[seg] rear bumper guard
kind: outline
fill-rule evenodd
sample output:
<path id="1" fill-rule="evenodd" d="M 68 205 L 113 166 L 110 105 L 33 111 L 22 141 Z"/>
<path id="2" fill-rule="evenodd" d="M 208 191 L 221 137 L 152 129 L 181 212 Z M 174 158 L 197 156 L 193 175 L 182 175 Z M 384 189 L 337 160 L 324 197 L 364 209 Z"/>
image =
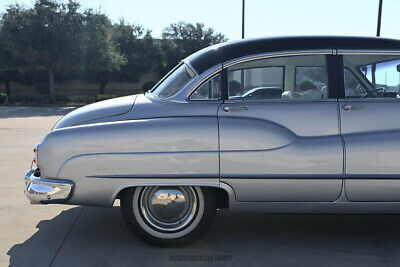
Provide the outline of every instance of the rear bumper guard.
<path id="1" fill-rule="evenodd" d="M 72 182 L 63 180 L 48 179 L 44 179 L 37 175 L 37 173 L 35 169 L 31 169 L 26 172 L 25 177 L 25 183 L 26 187 L 25 192 L 26 197 L 30 200 L 31 204 L 41 204 L 60 203 L 64 203 L 68 201 L 73 191 L 74 185 Z"/>

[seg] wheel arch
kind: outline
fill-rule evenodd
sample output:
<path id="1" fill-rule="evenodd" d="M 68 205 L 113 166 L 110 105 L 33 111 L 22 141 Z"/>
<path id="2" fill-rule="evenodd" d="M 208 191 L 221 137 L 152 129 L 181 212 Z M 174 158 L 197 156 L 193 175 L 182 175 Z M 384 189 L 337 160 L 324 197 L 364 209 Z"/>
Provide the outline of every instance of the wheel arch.
<path id="1" fill-rule="evenodd" d="M 119 188 L 114 194 L 112 198 L 113 203 L 117 199 L 119 199 L 122 194 L 127 190 L 137 187 L 142 186 L 197 186 L 211 190 L 215 192 L 217 200 L 217 208 L 229 208 L 231 201 L 233 201 L 232 196 L 234 196 L 233 189 L 225 184 L 221 184 L 207 183 L 181 183 L 183 182 L 177 183 L 173 183 L 145 183 L 127 184 Z"/>

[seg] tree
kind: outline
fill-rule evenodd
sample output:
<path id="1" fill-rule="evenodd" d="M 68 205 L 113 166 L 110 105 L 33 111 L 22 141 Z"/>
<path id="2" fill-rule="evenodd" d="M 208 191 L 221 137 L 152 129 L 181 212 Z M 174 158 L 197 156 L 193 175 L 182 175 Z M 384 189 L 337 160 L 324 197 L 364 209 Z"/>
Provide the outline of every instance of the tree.
<path id="1" fill-rule="evenodd" d="M 205 28 L 204 23 L 199 23 L 193 24 L 180 21 L 182 22 L 171 24 L 162 31 L 162 38 L 161 51 L 163 51 L 162 58 L 162 65 L 164 69 L 163 72 L 167 72 L 181 60 L 193 53 L 205 47 L 227 41 L 227 39 L 223 34 L 216 32 L 211 28 Z"/>
<path id="2" fill-rule="evenodd" d="M 19 72 L 18 72 L 16 64 L 16 58 L 14 54 L 13 56 L 12 50 L 10 50 L 4 37 L 3 36 L 1 25 L 0 26 L 0 81 L 5 83 L 6 93 L 8 97 L 9 100 L 10 98 L 11 90 L 10 86 L 10 82 L 18 77 Z"/>
<path id="3" fill-rule="evenodd" d="M 113 38 L 113 28 L 111 22 L 104 14 L 94 13 L 90 10 L 85 11 L 85 38 L 83 55 L 85 55 L 85 68 L 89 81 L 95 81 L 100 83 L 99 93 L 100 95 L 104 94 L 106 84 L 110 79 L 110 72 L 117 71 L 127 62 L 125 57 L 119 52 Z"/>
<path id="4" fill-rule="evenodd" d="M 41 69 L 45 70 L 48 75 L 48 83 L 50 99 L 53 103 L 55 101 L 54 86 L 54 78 L 57 73 L 63 70 L 73 70 L 81 67 L 82 59 L 81 49 L 83 40 L 82 36 L 83 30 L 83 15 L 78 12 L 80 5 L 72 0 L 65 4 L 60 3 L 54 0 L 37 0 L 33 8 L 25 9 L 18 5 L 10 6 L 3 16 L 3 31 L 14 53 L 20 55 L 28 63 L 28 67 L 40 70 Z"/>
<path id="5" fill-rule="evenodd" d="M 121 67 L 119 72 L 112 76 L 119 81 L 132 82 L 137 82 L 139 79 L 141 74 L 151 69 L 153 65 L 156 65 L 159 58 L 159 50 L 155 43 L 150 31 L 145 29 L 141 26 L 137 25 L 128 25 L 122 20 L 117 24 L 113 24 L 113 38 L 117 46 L 118 50 L 127 60 L 127 64 Z"/>

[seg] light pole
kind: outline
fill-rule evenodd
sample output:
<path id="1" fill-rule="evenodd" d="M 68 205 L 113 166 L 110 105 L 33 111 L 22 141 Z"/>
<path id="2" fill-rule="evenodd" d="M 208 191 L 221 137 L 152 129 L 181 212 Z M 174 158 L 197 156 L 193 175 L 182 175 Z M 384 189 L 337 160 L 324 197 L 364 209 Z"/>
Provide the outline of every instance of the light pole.
<path id="1" fill-rule="evenodd" d="M 381 31 L 381 24 L 382 12 L 382 8 L 383 0 L 379 0 L 378 14 L 377 27 L 377 32 L 376 36 L 379 37 L 380 37 Z M 375 89 L 376 87 L 376 64 L 372 64 L 372 68 L 371 72 L 372 76 L 372 83 Z"/>
<path id="2" fill-rule="evenodd" d="M 382 12 L 382 8 L 383 0 L 379 0 L 378 16 L 377 27 L 377 32 L 376 36 L 379 37 L 380 37 L 381 29 L 381 22 Z"/>
<path id="3" fill-rule="evenodd" d="M 242 0 L 242 39 L 244 39 L 245 29 L 245 0 Z"/>
<path id="4" fill-rule="evenodd" d="M 242 39 L 244 39 L 245 33 L 245 0 L 242 0 Z M 244 78 L 244 69 L 241 69 L 241 96 L 244 92 L 244 87 L 245 83 Z"/>

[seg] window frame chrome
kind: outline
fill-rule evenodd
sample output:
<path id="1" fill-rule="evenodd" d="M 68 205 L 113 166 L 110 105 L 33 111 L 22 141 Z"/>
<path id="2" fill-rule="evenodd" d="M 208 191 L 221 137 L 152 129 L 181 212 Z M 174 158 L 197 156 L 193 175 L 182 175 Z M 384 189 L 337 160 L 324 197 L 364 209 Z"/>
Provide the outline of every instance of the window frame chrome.
<path id="1" fill-rule="evenodd" d="M 334 48 L 330 49 L 321 49 L 299 50 L 280 51 L 252 54 L 222 62 L 212 67 L 200 74 L 195 69 L 188 60 L 184 59 L 181 63 L 186 65 L 195 75 L 184 87 L 173 95 L 167 98 L 156 98 L 159 100 L 180 103 L 207 102 L 212 103 L 236 103 L 246 101 L 265 103 L 278 103 L 319 102 L 336 102 L 337 98 L 319 99 L 265 99 L 253 100 L 255 99 L 219 100 L 215 99 L 211 100 L 206 99 L 202 100 L 194 100 L 190 99 L 191 94 L 200 86 L 210 78 L 218 73 L 222 73 L 223 70 L 235 65 L 245 62 L 262 59 L 290 56 L 324 55 L 370 55 L 374 54 L 385 55 L 400 55 L 400 50 L 359 50 L 339 49 Z M 382 101 L 382 99 L 353 99 L 350 101 Z M 399 99 L 384 99 L 385 101 L 398 101 Z"/>
<path id="2" fill-rule="evenodd" d="M 323 49 L 301 50 L 293 50 L 287 51 L 271 52 L 255 54 L 242 57 L 223 62 L 223 69 L 228 69 L 228 68 L 241 63 L 257 60 L 263 59 L 280 57 L 299 56 L 324 55 L 335 55 L 335 49 Z M 319 102 L 323 103 L 328 102 L 337 102 L 337 98 L 329 98 L 325 99 L 230 99 L 224 100 L 224 103 L 229 104 L 248 102 L 257 103 L 290 103 L 313 102 Z"/>
<path id="3" fill-rule="evenodd" d="M 378 50 L 360 49 L 338 49 L 337 51 L 337 55 L 399 55 L 400 57 L 400 50 Z"/>
<path id="4" fill-rule="evenodd" d="M 334 53 L 334 49 L 314 49 L 310 50 L 293 50 L 287 51 L 269 52 L 249 55 L 237 58 L 223 62 L 223 69 L 228 68 L 235 65 L 246 62 L 251 61 L 269 58 L 279 57 L 309 55 L 333 55 Z"/>

